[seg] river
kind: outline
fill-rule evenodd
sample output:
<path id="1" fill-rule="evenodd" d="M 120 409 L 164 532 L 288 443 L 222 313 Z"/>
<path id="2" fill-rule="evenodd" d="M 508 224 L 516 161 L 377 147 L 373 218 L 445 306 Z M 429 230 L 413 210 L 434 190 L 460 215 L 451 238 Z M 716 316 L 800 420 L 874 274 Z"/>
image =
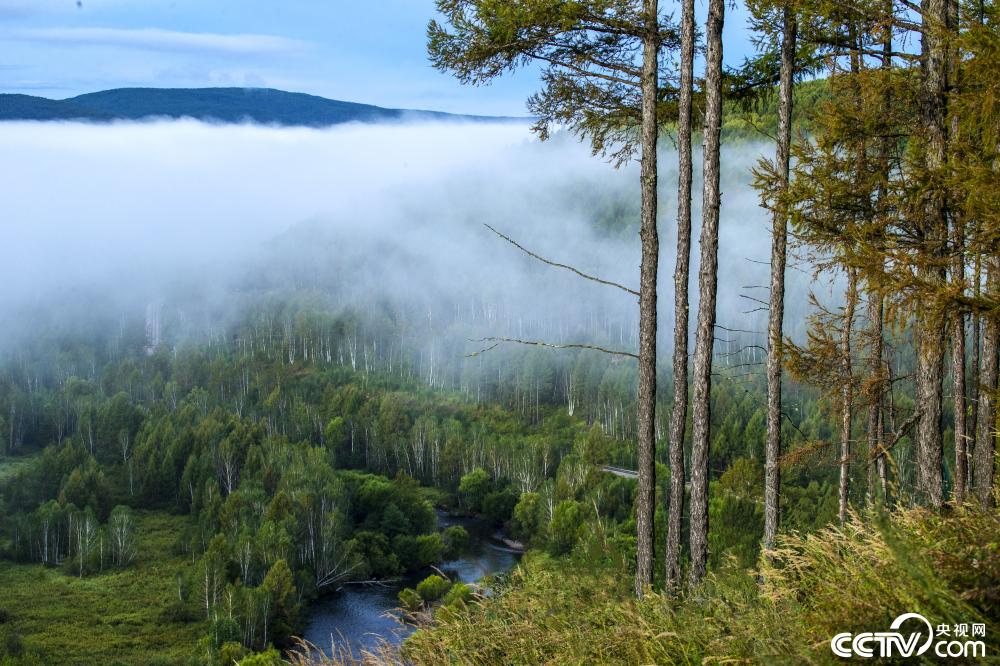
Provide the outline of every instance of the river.
<path id="1" fill-rule="evenodd" d="M 382 639 L 398 645 L 413 631 L 412 627 L 401 625 L 387 614 L 399 606 L 398 592 L 405 587 L 413 587 L 434 570 L 427 569 L 408 575 L 399 581 L 383 586 L 346 586 L 334 594 L 324 597 L 310 606 L 308 622 L 303 638 L 328 653 L 334 643 L 340 648 L 349 647 L 356 657 L 363 650 L 377 646 Z M 521 554 L 511 550 L 500 541 L 501 533 L 487 521 L 472 517 L 454 517 L 439 511 L 438 521 L 441 528 L 453 525 L 461 525 L 469 532 L 470 547 L 466 554 L 455 560 L 444 562 L 437 567 L 452 580 L 467 583 L 474 582 L 487 575 L 512 570 Z"/>

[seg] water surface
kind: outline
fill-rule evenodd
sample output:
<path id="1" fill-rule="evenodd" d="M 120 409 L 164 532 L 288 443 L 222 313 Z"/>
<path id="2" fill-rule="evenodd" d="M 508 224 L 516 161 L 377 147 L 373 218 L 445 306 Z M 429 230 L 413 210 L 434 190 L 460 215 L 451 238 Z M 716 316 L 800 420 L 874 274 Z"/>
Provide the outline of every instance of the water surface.
<path id="1" fill-rule="evenodd" d="M 413 587 L 434 570 L 426 569 L 409 575 L 398 581 L 381 586 L 345 586 L 342 590 L 318 600 L 310 606 L 308 622 L 303 638 L 327 652 L 335 645 L 339 648 L 348 647 L 357 657 L 361 651 L 376 647 L 383 639 L 397 645 L 413 631 L 412 627 L 402 625 L 389 615 L 399 606 L 398 592 L 405 587 Z M 470 535 L 470 550 L 460 558 L 442 563 L 437 567 L 453 581 L 472 583 L 487 575 L 511 570 L 521 555 L 505 547 L 501 539 L 502 533 L 487 521 L 471 517 L 456 517 L 438 512 L 439 526 L 462 525 Z"/>

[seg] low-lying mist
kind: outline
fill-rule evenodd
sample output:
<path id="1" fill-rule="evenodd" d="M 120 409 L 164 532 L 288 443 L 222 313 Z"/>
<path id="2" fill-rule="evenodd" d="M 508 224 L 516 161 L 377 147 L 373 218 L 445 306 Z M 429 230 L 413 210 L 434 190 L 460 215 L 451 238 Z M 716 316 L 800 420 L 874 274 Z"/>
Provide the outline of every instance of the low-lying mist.
<path id="1" fill-rule="evenodd" d="M 261 295 L 301 290 L 322 294 L 331 308 L 398 308 L 426 321 L 425 336 L 447 330 L 454 340 L 493 334 L 543 339 L 556 343 L 601 340 L 625 349 L 634 349 L 637 306 L 631 296 L 538 263 L 487 230 L 486 222 L 544 256 L 635 288 L 638 274 L 638 169 L 613 169 L 569 135 L 538 143 L 526 125 L 506 123 L 351 124 L 324 130 L 174 121 L 101 125 L 77 123 L 0 123 L 0 169 L 5 174 L 4 259 L 0 263 L 0 318 L 10 323 L 0 337 L 7 345 L 40 324 L 70 329 L 142 315 L 151 302 L 186 312 L 187 330 L 166 331 L 165 342 L 177 341 L 195 326 L 223 326 L 235 308 Z M 727 148 L 723 156 L 723 219 L 721 224 L 719 322 L 728 327 L 763 332 L 767 316 L 750 297 L 766 300 L 770 241 L 768 216 L 759 206 L 750 171 L 768 144 L 744 144 Z M 661 157 L 661 350 L 671 338 L 676 195 L 676 153 L 666 148 Z M 800 331 L 807 279 L 790 269 L 788 331 Z M 698 238 L 694 231 L 691 313 L 696 307 Z M 447 353 L 474 352 L 478 342 Z"/>

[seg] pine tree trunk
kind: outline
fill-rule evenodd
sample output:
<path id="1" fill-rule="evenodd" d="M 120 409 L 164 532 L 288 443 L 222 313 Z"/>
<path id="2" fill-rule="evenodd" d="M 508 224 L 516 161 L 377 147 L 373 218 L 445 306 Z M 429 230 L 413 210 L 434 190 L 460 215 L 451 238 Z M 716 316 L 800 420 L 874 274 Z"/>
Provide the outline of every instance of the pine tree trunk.
<path id="1" fill-rule="evenodd" d="M 772 237 L 767 366 L 767 438 L 765 456 L 765 518 L 763 543 L 765 550 L 772 548 L 779 524 L 781 429 L 782 346 L 787 238 L 787 212 L 783 203 L 779 201 L 774 208 L 772 223 Z M 787 188 L 789 177 L 791 134 L 792 94 L 796 32 L 797 28 L 795 17 L 790 7 L 786 6 L 783 11 L 783 29 L 781 51 L 776 165 L 781 175 L 781 196 Z"/>
<path id="2" fill-rule="evenodd" d="M 881 479 L 885 461 L 884 454 L 879 453 L 884 445 L 884 435 L 881 415 L 885 386 L 883 378 L 883 353 L 884 341 L 883 337 L 884 301 L 883 296 L 869 293 L 868 313 L 870 324 L 869 335 L 871 340 L 868 376 L 877 382 L 869 401 L 867 422 L 868 438 L 868 483 L 867 494 L 869 503 L 875 501 L 876 496 L 875 481 L 876 471 Z M 878 502 L 886 501 L 884 484 L 878 492 Z"/>
<path id="3" fill-rule="evenodd" d="M 954 498 L 956 505 L 960 506 L 965 502 L 967 469 L 967 441 L 965 395 L 966 374 L 965 369 L 965 317 L 963 312 L 955 311 L 952 317 L 952 329 L 951 333 L 954 422 L 955 471 L 954 486 Z M 964 282 L 965 268 L 963 258 L 964 250 L 960 223 L 957 219 L 955 223 L 956 247 L 955 256 L 953 260 L 953 278 L 958 285 Z"/>
<path id="4" fill-rule="evenodd" d="M 843 328 L 841 335 L 841 423 L 840 440 L 841 438 L 839 493 L 839 519 L 842 524 L 846 522 L 848 501 L 851 449 L 853 386 L 851 350 L 851 336 L 857 299 L 857 269 L 849 269 Z"/>
<path id="5" fill-rule="evenodd" d="M 694 586 L 703 578 L 707 570 L 708 502 L 708 449 L 709 445 L 711 376 L 716 311 L 718 250 L 718 232 L 720 212 L 720 152 L 722 105 L 722 60 L 723 52 L 722 33 L 724 21 L 725 0 L 709 0 L 706 33 L 705 116 L 703 158 L 703 215 L 700 239 L 699 300 L 693 374 L 690 539 L 691 568 L 689 574 L 689 583 Z"/>
<path id="6" fill-rule="evenodd" d="M 916 396 L 922 412 L 917 429 L 917 462 L 918 496 L 921 502 L 933 507 L 940 507 L 943 501 L 942 465 L 943 461 L 942 410 L 945 318 L 939 293 L 922 295 L 916 323 L 919 348 L 916 372 Z M 943 38 L 943 30 L 948 24 L 948 0 L 925 0 L 922 4 L 923 21 L 927 28 L 922 34 L 922 123 L 926 145 L 925 158 L 927 170 L 932 174 L 944 167 L 946 143 L 945 108 L 947 50 Z M 939 188 L 933 188 L 927 195 L 924 213 L 924 257 L 918 272 L 925 284 L 944 286 L 944 269 L 939 265 L 947 240 L 946 200 Z"/>
<path id="7" fill-rule="evenodd" d="M 1000 324 L 995 314 L 985 316 L 982 329 L 983 343 L 981 359 L 978 425 L 974 459 L 974 491 L 979 502 L 985 509 L 993 506 L 993 494 L 995 447 L 997 432 L 997 409 L 995 393 L 998 386 L 998 350 L 1000 350 Z M 987 284 L 992 287 L 991 291 L 996 294 L 996 283 L 1000 278 L 1000 260 L 993 257 L 988 259 L 987 274 Z"/>
<path id="8" fill-rule="evenodd" d="M 972 479 L 972 459 L 978 434 L 979 393 L 981 346 L 981 315 L 977 312 L 971 312 L 971 355 L 970 368 L 968 374 L 971 378 L 968 394 L 969 394 L 970 413 L 967 428 L 969 443 L 966 450 L 967 458 L 967 470 L 966 485 L 971 487 Z M 978 298 L 981 293 L 982 271 L 981 256 L 977 253 L 975 259 L 975 264 L 973 274 L 973 295 Z"/>
<path id="9" fill-rule="evenodd" d="M 887 472 L 886 455 L 882 450 L 885 444 L 884 400 L 891 385 L 887 381 L 890 373 L 884 358 L 884 338 L 885 296 L 871 288 L 868 295 L 868 310 L 870 326 L 871 356 L 869 362 L 870 376 L 877 378 L 874 394 L 871 398 L 868 413 L 868 449 L 869 453 L 868 484 L 868 501 L 872 502 L 877 497 L 881 504 L 887 503 Z M 884 182 L 878 188 L 879 209 L 885 197 L 890 168 L 889 157 L 892 139 L 883 136 L 879 141 L 878 162 Z M 892 70 L 892 25 L 888 22 L 883 28 L 882 48 L 883 54 L 881 69 L 887 73 Z M 891 88 L 887 86 L 883 92 L 885 109 L 892 108 L 893 101 Z M 892 16 L 894 9 L 894 0 L 885 0 L 884 16 Z M 874 490 L 876 473 L 878 478 L 878 491 Z M 884 271 L 885 258 L 881 260 Z"/>
<path id="10" fill-rule="evenodd" d="M 695 37 L 694 0 L 682 0 L 679 107 L 677 137 L 679 166 L 678 185 L 677 252 L 674 277 L 675 309 L 673 364 L 674 396 L 671 414 L 669 451 L 670 483 L 666 553 L 666 581 L 668 590 L 675 591 L 680 584 L 680 545 L 685 483 L 684 449 L 688 396 L 688 348 L 689 302 L 688 298 L 690 263 L 692 178 L 693 174 L 691 129 L 692 115 L 694 42 Z"/>
<path id="11" fill-rule="evenodd" d="M 966 492 L 968 434 L 966 416 L 966 335 L 965 312 L 955 311 L 952 320 L 952 365 L 955 462 L 954 497 L 956 505 L 960 506 L 964 503 Z M 957 206 L 952 212 L 953 255 L 952 268 L 952 281 L 964 294 L 966 290 L 965 239 L 964 219 Z M 947 56 L 947 82 L 949 94 L 957 89 L 958 54 L 956 41 L 951 41 Z M 947 0 L 948 22 L 949 33 L 957 34 L 959 19 L 959 0 Z M 949 129 L 948 141 L 954 142 L 958 139 L 959 128 L 957 115 L 953 115 Z"/>
<path id="12" fill-rule="evenodd" d="M 644 0 L 645 24 L 641 81 L 642 91 L 641 221 L 640 234 L 641 242 L 640 295 L 639 370 L 637 428 L 638 454 L 637 543 L 636 594 L 641 597 L 652 584 L 652 567 L 654 559 L 655 463 L 656 349 L 657 323 L 657 279 L 659 248 L 657 224 L 657 102 L 659 38 L 658 31 L 658 0 Z"/>

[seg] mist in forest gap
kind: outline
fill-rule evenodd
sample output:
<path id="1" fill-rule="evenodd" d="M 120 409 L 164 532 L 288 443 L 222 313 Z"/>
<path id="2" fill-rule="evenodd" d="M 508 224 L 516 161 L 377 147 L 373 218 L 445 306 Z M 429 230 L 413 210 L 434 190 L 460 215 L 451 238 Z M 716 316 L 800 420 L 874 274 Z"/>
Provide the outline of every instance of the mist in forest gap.
<path id="1" fill-rule="evenodd" d="M 583 280 L 529 258 L 484 228 L 488 223 L 543 256 L 634 288 L 638 277 L 638 167 L 615 170 L 567 134 L 543 143 L 534 139 L 527 125 L 443 123 L 346 125 L 323 129 L 207 124 L 192 120 L 102 125 L 78 123 L 0 123 L 0 167 L 7 181 L 4 211 L 5 256 L 0 265 L 0 318 L 15 323 L 5 335 L 23 333 L 43 316 L 47 322 L 75 328 L 91 317 L 106 322 L 141 314 L 164 299 L 182 308 L 189 299 L 198 325 L 221 325 L 234 304 L 275 290 L 306 289 L 327 295 L 331 307 L 375 307 L 390 302 L 430 322 L 443 321 L 457 340 L 484 333 L 571 343 L 598 339 L 630 351 L 635 347 L 636 303 L 627 293 Z M 719 322 L 728 327 L 764 331 L 766 318 L 753 298 L 766 300 L 770 221 L 751 185 L 751 169 L 768 144 L 741 144 L 724 150 L 720 265 Z M 676 158 L 667 148 L 661 159 L 661 341 L 666 349 L 671 330 Z M 791 268 L 788 303 L 804 303 L 808 279 Z M 801 330 L 802 313 L 788 312 L 789 332 Z M 696 294 L 697 227 L 694 231 L 692 295 Z M 474 314 L 478 325 L 466 333 L 460 324 Z"/>

